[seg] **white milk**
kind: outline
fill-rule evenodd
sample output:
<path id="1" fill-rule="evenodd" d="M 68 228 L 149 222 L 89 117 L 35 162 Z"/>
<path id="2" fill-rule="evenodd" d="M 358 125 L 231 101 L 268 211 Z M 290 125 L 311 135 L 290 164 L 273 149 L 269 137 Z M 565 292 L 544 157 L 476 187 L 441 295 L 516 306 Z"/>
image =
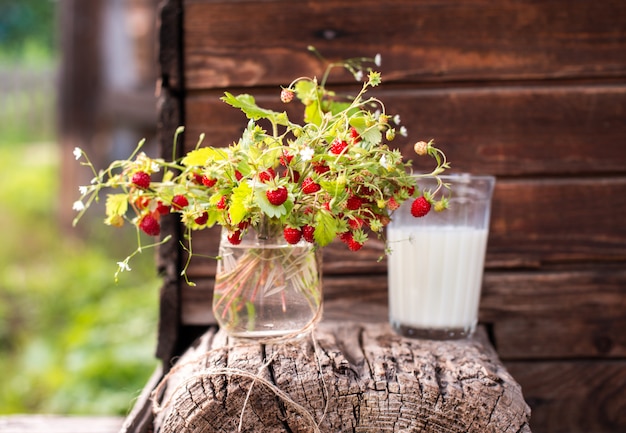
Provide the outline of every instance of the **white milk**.
<path id="1" fill-rule="evenodd" d="M 418 227 L 412 226 L 388 227 L 387 238 L 392 251 L 388 259 L 389 273 L 389 312 L 391 325 L 419 329 L 433 329 L 438 330 L 461 329 L 472 333 L 476 325 L 481 288 L 488 230 L 461 226 Z"/>

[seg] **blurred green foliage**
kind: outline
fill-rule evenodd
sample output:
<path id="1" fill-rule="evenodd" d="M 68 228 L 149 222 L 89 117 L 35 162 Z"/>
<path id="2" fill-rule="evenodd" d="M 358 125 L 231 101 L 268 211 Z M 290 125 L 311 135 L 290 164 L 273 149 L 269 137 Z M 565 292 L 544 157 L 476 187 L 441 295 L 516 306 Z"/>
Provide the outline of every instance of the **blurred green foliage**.
<path id="1" fill-rule="evenodd" d="M 136 238 L 135 230 L 114 230 L 97 221 L 84 220 L 80 230 L 61 231 L 56 219 L 60 189 L 60 148 L 54 143 L 54 85 L 39 87 L 32 83 L 52 81 L 55 66 L 54 31 L 56 2 L 51 0 L 0 0 L 0 76 L 6 86 L 0 88 L 0 238 L 0 370 L 0 413 L 126 414 L 158 363 L 155 357 L 159 280 L 155 273 L 153 254 L 147 251 L 132 262 L 133 272 L 122 274 L 118 285 L 113 278 L 118 262 L 134 249 Z M 35 72 L 44 74 L 43 80 L 31 76 Z"/>
<path id="2" fill-rule="evenodd" d="M 0 413 L 24 413 L 125 414 L 131 406 L 133 398 L 138 394 L 157 364 L 153 354 L 156 342 L 158 288 L 160 283 L 154 271 L 153 254 L 144 252 L 133 264 L 133 271 L 122 275 L 118 284 L 112 282 L 117 262 L 134 249 L 135 233 L 122 231 L 111 234 L 112 228 L 95 231 L 86 239 L 60 231 L 55 219 L 56 201 L 59 190 L 59 158 L 57 145 L 50 144 L 0 146 L 0 223 L 3 247 L 0 251 L 0 370 L 4 372 L 0 389 Z"/>
<path id="3" fill-rule="evenodd" d="M 55 13 L 56 1 L 52 0 L 0 0 L 0 43 L 2 56 L 22 59 L 34 50 L 41 54 L 45 53 L 49 56 L 54 52 L 56 43 L 55 38 L 56 17 Z"/>

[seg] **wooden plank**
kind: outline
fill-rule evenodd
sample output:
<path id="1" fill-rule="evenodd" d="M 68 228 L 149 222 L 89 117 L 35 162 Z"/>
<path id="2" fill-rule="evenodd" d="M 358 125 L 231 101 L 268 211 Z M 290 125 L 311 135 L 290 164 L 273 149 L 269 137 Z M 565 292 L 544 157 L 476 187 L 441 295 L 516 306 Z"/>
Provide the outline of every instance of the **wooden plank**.
<path id="1" fill-rule="evenodd" d="M 519 271 L 515 272 L 486 271 L 480 310 L 480 322 L 490 326 L 496 348 L 501 357 L 509 361 L 535 359 L 611 358 L 618 359 L 626 357 L 626 336 L 623 331 L 626 327 L 626 271 L 619 266 L 609 268 L 580 270 L 574 268 L 540 272 Z M 385 274 L 372 275 L 332 276 L 323 278 L 324 304 L 324 320 L 353 320 L 365 322 L 387 322 L 387 278 Z M 183 322 L 187 325 L 205 325 L 213 323 L 211 308 L 212 279 L 199 279 L 196 287 L 182 286 Z"/>
<path id="2" fill-rule="evenodd" d="M 415 81 L 503 80 L 585 77 L 618 77 L 626 74 L 626 20 L 626 5 L 622 0 L 584 1 L 555 0 L 548 2 L 506 0 L 495 2 L 476 0 L 459 1 L 447 0 L 416 2 L 410 0 L 368 1 L 355 2 L 347 0 L 307 1 L 269 0 L 260 2 L 197 0 L 185 0 L 184 42 L 186 81 L 189 89 L 275 84 L 285 84 L 298 75 L 321 74 L 317 60 L 306 51 L 307 45 L 314 45 L 328 58 L 335 59 L 383 53 L 384 70 L 396 80 Z"/>
<path id="3" fill-rule="evenodd" d="M 487 268 L 503 268 L 538 267 L 561 263 L 582 263 L 588 261 L 626 261 L 626 226 L 623 222 L 623 217 L 626 213 L 626 177 L 602 178 L 508 179 L 498 179 L 494 195 L 486 264 Z M 329 275 L 341 273 L 346 274 L 386 272 L 386 260 L 378 260 L 383 254 L 383 243 L 372 239 L 363 250 L 356 253 L 350 251 L 339 241 L 324 249 L 324 273 Z M 219 228 L 210 231 L 196 232 L 193 244 L 193 252 L 199 256 L 193 259 L 188 270 L 191 279 L 215 275 L 215 266 L 213 258 L 217 255 Z"/>
<path id="4" fill-rule="evenodd" d="M 433 139 L 445 151 L 455 170 L 488 173 L 501 176 L 550 176 L 568 174 L 582 175 L 624 173 L 626 168 L 626 148 L 623 144 L 626 136 L 626 85 L 577 85 L 482 87 L 451 87 L 432 89 L 384 87 L 374 94 L 384 101 L 388 112 L 398 114 L 409 131 L 408 138 L 399 136 L 390 144 L 401 149 L 407 159 L 415 159 L 412 148 L 414 142 L 420 139 Z M 228 106 L 219 100 L 222 92 L 203 92 L 190 94 L 185 101 L 186 121 L 186 149 L 194 148 L 201 133 L 206 133 L 205 144 L 215 146 L 225 146 L 239 139 L 247 121 L 241 112 Z M 295 102 L 287 106 L 279 102 L 279 87 L 270 90 L 250 89 L 232 90 L 236 93 L 252 93 L 260 105 L 282 111 L 286 109 L 294 121 L 301 121 L 301 105 Z M 348 89 L 353 94 L 355 87 Z"/>
<path id="5" fill-rule="evenodd" d="M 492 324 L 492 336 L 498 352 L 503 359 L 513 360 L 585 358 L 626 358 L 626 285 L 626 267 L 618 264 L 559 269 L 550 271 L 488 272 L 484 281 L 481 303 L 480 321 Z"/>
<path id="6" fill-rule="evenodd" d="M 123 418 L 110 416 L 70 416 L 48 415 L 13 415 L 9 416 L 0 417 L 0 430 L 4 433 L 117 433 L 121 427 L 123 422 Z"/>
<path id="7" fill-rule="evenodd" d="M 505 362 L 505 366 L 522 387 L 525 399 L 531 407 L 532 414 L 530 424 L 533 433 L 618 433 L 626 431 L 626 360 L 608 361 L 581 361 L 525 362 Z"/>

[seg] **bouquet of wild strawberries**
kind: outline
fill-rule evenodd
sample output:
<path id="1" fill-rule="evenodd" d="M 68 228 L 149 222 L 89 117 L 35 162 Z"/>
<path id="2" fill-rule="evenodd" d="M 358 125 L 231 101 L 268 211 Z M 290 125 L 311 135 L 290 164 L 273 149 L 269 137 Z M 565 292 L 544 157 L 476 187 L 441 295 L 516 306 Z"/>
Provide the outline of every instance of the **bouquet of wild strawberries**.
<path id="1" fill-rule="evenodd" d="M 240 242 L 244 232 L 265 227 L 280 232 L 288 243 L 298 243 L 302 239 L 323 247 L 338 238 L 354 251 L 359 250 L 372 234 L 381 236 L 395 209 L 408 199 L 414 200 L 412 211 L 415 216 L 425 215 L 434 203 L 436 210 L 447 206 L 444 200 L 435 202 L 432 191 L 420 191 L 410 167 L 399 151 L 389 148 L 385 141 L 392 141 L 397 134 L 406 135 L 406 128 L 399 126 L 399 117 L 387 113 L 382 102 L 366 95 L 367 90 L 382 83 L 380 73 L 363 67 L 363 62 L 372 60 L 379 65 L 379 55 L 374 59 L 353 59 L 329 65 L 323 79 L 298 78 L 279 93 L 283 103 L 290 103 L 295 96 L 304 106 L 304 124 L 295 123 L 287 114 L 259 107 L 252 96 L 226 94 L 221 100 L 245 113 L 249 122 L 240 139 L 227 147 L 199 146 L 176 161 L 150 158 L 138 149 L 128 160 L 116 161 L 99 173 L 79 148 L 74 151 L 77 159 L 84 158 L 95 174 L 92 184 L 80 188 L 82 196 L 74 205 L 80 216 L 106 187 L 120 191 L 108 194 L 106 200 L 106 224 L 120 226 L 129 221 L 146 234 L 156 236 L 160 234 L 160 216 L 177 212 L 189 234 L 218 224 L 228 230 L 228 240 L 233 244 Z M 330 70 L 342 65 L 362 83 L 361 90 L 354 96 L 342 97 L 325 87 Z M 430 142 L 419 141 L 415 146 L 416 154 L 434 157 L 436 167 L 425 176 L 438 176 L 447 166 L 445 155 Z M 128 267 L 128 260 L 119 263 L 121 271 Z M 155 179 L 158 172 L 162 179 Z"/>

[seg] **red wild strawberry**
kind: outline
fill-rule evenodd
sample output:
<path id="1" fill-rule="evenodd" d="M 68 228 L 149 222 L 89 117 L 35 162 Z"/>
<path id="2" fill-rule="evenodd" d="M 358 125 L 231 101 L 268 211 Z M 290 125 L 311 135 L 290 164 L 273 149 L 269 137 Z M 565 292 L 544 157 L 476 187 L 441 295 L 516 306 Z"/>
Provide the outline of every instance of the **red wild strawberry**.
<path id="1" fill-rule="evenodd" d="M 156 210 L 159 215 L 165 215 L 170 213 L 170 207 L 164 204 L 160 201 L 158 201 L 157 204 Z"/>
<path id="2" fill-rule="evenodd" d="M 280 94 L 280 98 L 283 103 L 288 103 L 292 101 L 294 96 L 294 91 L 290 89 L 282 89 Z"/>
<path id="3" fill-rule="evenodd" d="M 286 201 L 288 197 L 288 190 L 283 186 L 281 186 L 276 189 L 266 191 L 266 197 L 270 203 L 276 206 L 282 205 Z"/>
<path id="4" fill-rule="evenodd" d="M 354 217 L 349 219 L 348 224 L 354 230 L 362 228 L 364 224 L 364 220 L 358 217 Z"/>
<path id="5" fill-rule="evenodd" d="M 314 182 L 312 178 L 309 177 L 305 179 L 304 180 L 302 184 L 302 191 L 306 194 L 312 194 L 317 192 L 321 190 L 321 186 L 318 184 Z"/>
<path id="6" fill-rule="evenodd" d="M 359 209 L 362 205 L 363 203 L 363 199 L 359 197 L 355 196 L 351 196 L 346 202 L 346 205 L 347 209 L 351 210 L 355 210 Z"/>
<path id="7" fill-rule="evenodd" d="M 218 201 L 216 205 L 217 209 L 218 209 L 222 210 L 226 208 L 226 198 L 225 196 L 221 196 L 220 200 Z"/>
<path id="8" fill-rule="evenodd" d="M 237 245 L 241 243 L 242 239 L 242 233 L 239 229 L 235 231 L 230 233 L 227 237 L 228 241 L 233 245 Z"/>
<path id="9" fill-rule="evenodd" d="M 243 176 L 237 169 L 235 172 L 235 177 L 237 181 L 240 181 L 243 177 Z"/>
<path id="10" fill-rule="evenodd" d="M 243 231 L 244 230 L 245 230 L 249 227 L 250 223 L 250 221 L 248 220 L 243 220 L 245 221 L 241 221 L 238 225 L 238 228 Z"/>
<path id="11" fill-rule="evenodd" d="M 351 239 L 347 244 L 348 248 L 352 251 L 355 252 L 361 249 L 363 245 L 364 244 L 360 243 L 353 239 Z"/>
<path id="12" fill-rule="evenodd" d="M 183 195 L 177 194 L 179 195 L 175 195 L 172 199 L 172 205 L 174 209 L 179 210 L 183 209 L 184 207 L 188 206 L 189 203 L 186 197 Z"/>
<path id="13" fill-rule="evenodd" d="M 314 243 L 315 242 L 314 237 L 315 228 L 314 227 L 309 225 L 305 225 L 302 229 L 302 234 L 305 240 L 310 243 Z"/>
<path id="14" fill-rule="evenodd" d="M 351 251 L 358 251 L 363 245 L 355 240 L 353 236 L 353 232 L 348 231 L 343 233 L 340 236 L 340 240 L 346 244 Z"/>
<path id="15" fill-rule="evenodd" d="M 141 220 L 139 224 L 139 228 L 143 231 L 150 236 L 158 236 L 160 233 L 160 225 L 156 218 L 155 218 L 150 214 L 144 216 Z"/>
<path id="16" fill-rule="evenodd" d="M 262 172 L 259 173 L 259 178 L 261 182 L 267 182 L 274 178 L 276 175 L 274 169 L 270 167 L 266 170 Z"/>
<path id="17" fill-rule="evenodd" d="M 143 171 L 137 171 L 132 177 L 131 182 L 136 186 L 142 189 L 147 189 L 150 185 L 151 179 L 149 174 Z"/>
<path id="18" fill-rule="evenodd" d="M 361 137 L 356 129 L 357 128 L 351 127 L 349 132 L 352 139 L 354 143 L 357 143 L 361 141 Z"/>
<path id="19" fill-rule="evenodd" d="M 202 184 L 203 182 L 203 176 L 200 174 L 196 173 L 192 173 L 192 175 L 194 183 L 198 184 Z"/>
<path id="20" fill-rule="evenodd" d="M 292 170 L 291 173 L 291 182 L 296 183 L 298 183 L 301 175 L 300 175 L 299 171 L 295 170 Z"/>
<path id="21" fill-rule="evenodd" d="M 195 218 L 195 223 L 199 225 L 203 225 L 207 223 L 208 219 L 208 214 L 207 212 L 203 212 L 199 217 Z"/>
<path id="22" fill-rule="evenodd" d="M 293 158 L 293 155 L 290 155 L 287 150 L 283 150 L 283 154 L 280 158 L 280 164 L 286 167 L 287 166 L 289 165 Z"/>
<path id="23" fill-rule="evenodd" d="M 411 209 L 411 214 L 416 218 L 425 216 L 429 212 L 431 208 L 431 203 L 423 196 L 418 197 L 412 204 Z"/>
<path id="24" fill-rule="evenodd" d="M 209 188 L 214 186 L 217 182 L 217 179 L 206 177 L 208 176 L 202 176 L 202 184 L 207 187 Z"/>
<path id="25" fill-rule="evenodd" d="M 392 211 L 393 211 L 399 208 L 400 205 L 398 203 L 393 196 L 388 200 L 387 205 L 388 209 Z"/>
<path id="26" fill-rule="evenodd" d="M 347 142 L 338 138 L 336 138 L 331 144 L 329 151 L 333 154 L 338 155 L 345 151 L 346 147 L 347 148 L 348 144 Z"/>
<path id="27" fill-rule="evenodd" d="M 137 208 L 141 210 L 142 210 L 148 207 L 150 203 L 150 198 L 143 196 L 138 196 L 134 203 Z"/>
<path id="28" fill-rule="evenodd" d="M 323 162 L 313 162 L 312 165 L 315 172 L 320 175 L 325 173 L 329 171 L 331 169 Z"/>
<path id="29" fill-rule="evenodd" d="M 285 227 L 283 231 L 283 235 L 285 240 L 290 244 L 296 244 L 301 240 L 302 236 L 302 232 L 300 229 L 291 227 Z"/>

